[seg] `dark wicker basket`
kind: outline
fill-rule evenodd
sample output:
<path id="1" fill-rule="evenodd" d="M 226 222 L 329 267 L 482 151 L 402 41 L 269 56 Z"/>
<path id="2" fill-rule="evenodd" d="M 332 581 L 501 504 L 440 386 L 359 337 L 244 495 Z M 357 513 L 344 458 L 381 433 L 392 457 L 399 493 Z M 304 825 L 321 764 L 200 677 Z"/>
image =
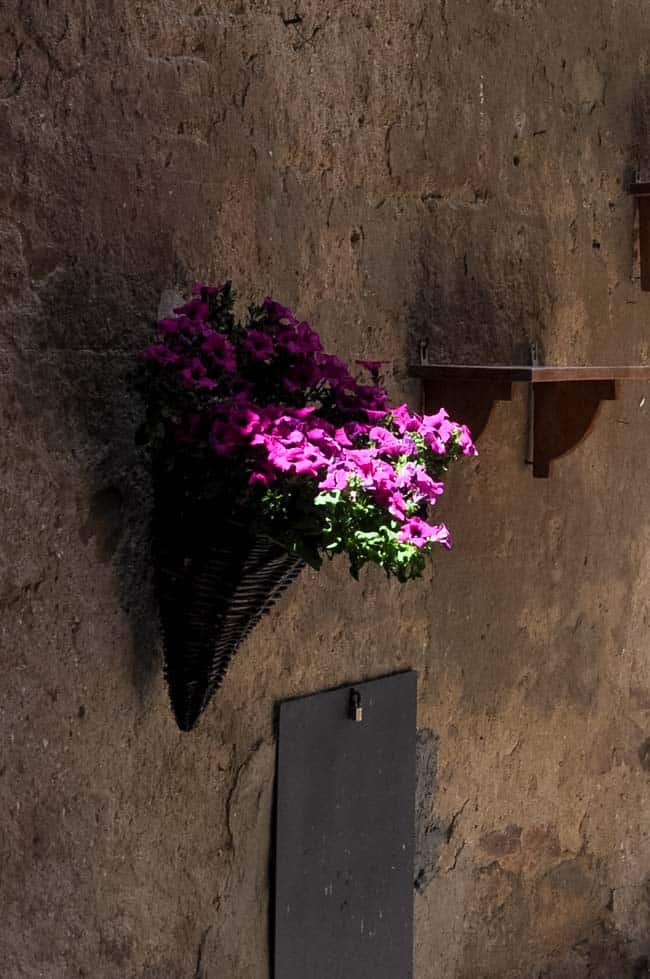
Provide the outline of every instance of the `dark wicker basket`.
<path id="1" fill-rule="evenodd" d="M 154 534 L 157 586 L 164 645 L 165 671 L 173 711 L 179 728 L 185 731 L 191 730 L 221 683 L 233 654 L 266 611 L 272 607 L 303 567 L 303 562 L 288 554 L 282 546 L 268 537 L 252 532 L 246 517 L 231 506 L 224 511 L 223 501 L 194 503 L 179 486 L 174 487 L 167 479 L 157 477 Z"/>

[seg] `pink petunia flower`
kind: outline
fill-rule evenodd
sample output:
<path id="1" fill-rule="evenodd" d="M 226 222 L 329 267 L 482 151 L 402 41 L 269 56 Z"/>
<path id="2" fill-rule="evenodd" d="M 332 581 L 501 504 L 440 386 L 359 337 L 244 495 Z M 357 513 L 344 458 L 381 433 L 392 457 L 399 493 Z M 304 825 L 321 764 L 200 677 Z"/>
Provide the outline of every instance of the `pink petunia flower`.
<path id="1" fill-rule="evenodd" d="M 426 546 L 430 542 L 440 542 L 446 549 L 451 549 L 452 545 L 450 533 L 444 524 L 436 525 L 430 525 L 420 518 L 412 517 L 403 524 L 398 534 L 398 540 L 409 543 L 419 548 Z"/>
<path id="2" fill-rule="evenodd" d="M 399 520 L 404 520 L 406 516 L 406 501 L 403 495 L 398 490 L 391 495 L 389 502 L 388 509 L 390 514 Z"/>
<path id="3" fill-rule="evenodd" d="M 243 435 L 251 435 L 260 423 L 260 416 L 252 404 L 248 404 L 242 401 L 234 401 L 227 408 L 227 422 L 240 430 Z"/>
<path id="4" fill-rule="evenodd" d="M 265 488 L 275 481 L 276 476 L 272 469 L 269 467 L 262 470 L 257 470 L 251 473 L 248 482 L 249 486 L 260 486 Z"/>
<path id="5" fill-rule="evenodd" d="M 404 404 L 397 407 L 391 408 L 390 413 L 394 423 L 401 433 L 420 431 L 422 421 L 421 417 L 411 411 L 408 405 Z"/>
<path id="6" fill-rule="evenodd" d="M 478 451 L 472 439 L 469 428 L 465 424 L 459 426 L 460 430 L 459 444 L 464 455 L 469 456 L 478 456 Z"/>

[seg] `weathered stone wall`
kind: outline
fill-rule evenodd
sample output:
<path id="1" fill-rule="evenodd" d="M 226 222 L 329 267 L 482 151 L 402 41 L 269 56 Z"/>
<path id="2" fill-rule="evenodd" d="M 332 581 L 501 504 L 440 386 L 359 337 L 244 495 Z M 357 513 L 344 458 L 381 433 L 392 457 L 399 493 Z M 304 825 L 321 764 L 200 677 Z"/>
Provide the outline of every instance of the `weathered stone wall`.
<path id="1" fill-rule="evenodd" d="M 645 0 L 388 0 L 384 3 L 254 0 L 5 1 L 0 16 L 2 387 L 0 590 L 2 657 L 0 783 L 0 958 L 6 979 L 267 979 L 267 847 L 274 761 L 273 706 L 278 699 L 409 666 L 418 668 L 421 775 L 415 933 L 417 979 L 604 979 L 645 976 L 650 944 L 650 665 L 648 661 L 648 412 L 642 384 L 626 384 L 619 402 L 607 403 L 589 441 L 556 464 L 550 481 L 533 481 L 525 456 L 525 399 L 498 406 L 477 460 L 453 474 L 443 511 L 457 538 L 454 552 L 438 554 L 423 583 L 402 587 L 371 570 L 355 585 L 341 563 L 302 577 L 239 653 L 218 699 L 193 735 L 178 734 L 165 699 L 148 554 L 149 484 L 132 442 L 141 409 L 127 385 L 134 352 L 145 342 L 161 291 L 201 278 L 233 277 L 244 300 L 271 292 L 310 319 L 339 354 L 390 358 L 394 396 L 420 397 L 405 368 L 421 335 L 430 336 L 434 358 L 453 361 L 523 360 L 531 338 L 545 347 L 547 363 L 649 362 L 650 299 L 638 289 L 633 204 L 623 189 L 627 170 L 646 161 L 650 35 Z"/>

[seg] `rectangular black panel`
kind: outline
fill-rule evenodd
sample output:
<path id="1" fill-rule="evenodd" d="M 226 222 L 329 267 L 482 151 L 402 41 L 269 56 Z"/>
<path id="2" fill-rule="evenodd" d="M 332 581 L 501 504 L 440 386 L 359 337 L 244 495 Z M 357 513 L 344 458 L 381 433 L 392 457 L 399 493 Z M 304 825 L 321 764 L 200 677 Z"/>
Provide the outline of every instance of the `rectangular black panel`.
<path id="1" fill-rule="evenodd" d="M 415 785 L 416 673 L 412 671 L 283 703 L 280 712 L 277 811 L 275 923 L 275 979 L 409 979 L 412 973 L 414 797 Z M 357 723 L 353 718 L 353 691 L 360 693 L 363 720 Z"/>

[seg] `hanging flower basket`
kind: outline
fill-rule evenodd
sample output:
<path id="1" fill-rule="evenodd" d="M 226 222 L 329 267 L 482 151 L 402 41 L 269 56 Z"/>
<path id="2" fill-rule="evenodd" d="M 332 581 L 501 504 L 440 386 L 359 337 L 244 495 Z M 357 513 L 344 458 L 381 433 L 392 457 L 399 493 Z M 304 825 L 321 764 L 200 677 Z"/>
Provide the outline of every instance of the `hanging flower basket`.
<path id="1" fill-rule="evenodd" d="M 180 729 L 190 731 L 218 687 L 238 646 L 307 563 L 318 569 L 324 557 L 346 552 L 354 578 L 365 563 L 375 562 L 404 582 L 423 573 L 426 555 L 436 544 L 451 547 L 448 528 L 422 519 L 444 489 L 440 478 L 452 460 L 476 452 L 466 427 L 450 420 L 443 408 L 433 417 L 412 413 L 406 405 L 391 407 L 379 379 L 380 363 L 359 361 L 373 383 L 361 383 L 337 357 L 324 353 L 318 334 L 271 298 L 249 309 L 245 325 L 235 320 L 231 287 L 195 285 L 192 299 L 158 324 L 160 340 L 143 351 L 139 383 L 147 403 L 147 416 L 138 440 L 150 446 L 155 492 L 154 549 L 167 678 L 173 711 Z"/>
<path id="2" fill-rule="evenodd" d="M 220 501 L 219 516 L 215 517 L 214 506 L 191 502 L 170 479 L 159 473 L 155 483 L 154 547 L 157 589 L 162 627 L 166 674 L 172 707 L 179 729 L 190 731 L 222 681 L 233 654 L 265 612 L 269 611 L 304 566 L 304 562 L 266 535 L 252 530 L 248 514 Z"/>

